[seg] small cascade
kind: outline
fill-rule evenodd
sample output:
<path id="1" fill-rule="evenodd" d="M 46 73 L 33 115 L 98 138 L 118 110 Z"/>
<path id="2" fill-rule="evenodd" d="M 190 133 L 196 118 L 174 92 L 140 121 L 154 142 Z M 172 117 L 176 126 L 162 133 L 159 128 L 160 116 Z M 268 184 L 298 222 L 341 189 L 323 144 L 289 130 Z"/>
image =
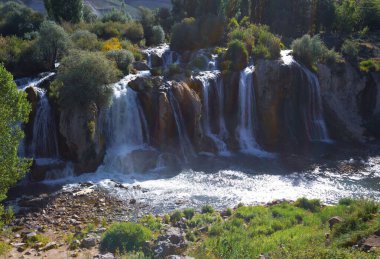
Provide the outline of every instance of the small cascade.
<path id="1" fill-rule="evenodd" d="M 150 48 L 144 50 L 143 53 L 145 53 L 147 57 L 147 63 L 149 67 L 153 67 L 152 56 L 154 55 L 162 59 L 163 67 L 166 68 L 175 63 L 179 63 L 179 58 L 178 53 L 175 52 L 170 50 L 170 46 L 168 44 L 164 44 L 156 47 Z"/>
<path id="2" fill-rule="evenodd" d="M 186 131 L 185 123 L 184 122 L 178 101 L 176 99 L 170 88 L 169 88 L 167 92 L 168 99 L 173 112 L 179 139 L 180 149 L 183 158 L 185 162 L 189 162 L 189 158 L 195 157 L 195 153 L 191 142 Z"/>
<path id="3" fill-rule="evenodd" d="M 245 153 L 261 157 L 270 156 L 270 154 L 262 150 L 260 146 L 257 143 L 255 136 L 255 115 L 256 103 L 254 90 L 253 85 L 253 78 L 254 66 L 250 66 L 240 72 L 239 93 L 239 111 L 237 133 L 241 151 Z"/>
<path id="4" fill-rule="evenodd" d="M 139 76 L 147 76 L 147 74 L 141 73 L 138 75 L 129 75 L 114 85 L 114 92 L 113 103 L 110 109 L 100 116 L 103 118 L 103 123 L 101 131 L 105 132 L 107 139 L 107 153 L 104 162 L 106 169 L 115 170 L 118 172 L 129 173 L 135 172 L 135 169 L 132 157 L 130 156 L 133 151 L 146 149 L 149 138 L 147 132 L 147 123 L 136 92 L 128 87 L 129 82 Z"/>
<path id="5" fill-rule="evenodd" d="M 33 126 L 33 136 L 30 148 L 29 154 L 33 157 L 45 157 L 56 158 L 59 156 L 58 145 L 58 141 L 56 125 L 53 113 L 46 94 L 45 90 L 35 87 L 37 91 L 39 96 L 39 100 Z"/>
<path id="6" fill-rule="evenodd" d="M 221 138 L 226 137 L 227 133 L 225 122 L 223 114 L 223 100 L 224 98 L 223 93 L 223 89 L 222 80 L 219 78 L 220 74 L 219 72 L 202 72 L 199 76 L 195 77 L 202 83 L 203 108 L 202 117 L 203 128 L 205 135 L 213 141 L 218 150 L 218 155 L 230 155 L 226 143 Z M 210 104 L 209 100 L 211 96 L 212 87 L 210 83 L 212 80 L 214 83 L 213 85 L 217 88 L 215 92 L 218 94 L 218 101 L 219 129 L 219 133 L 217 134 L 213 133 L 211 127 Z"/>
<path id="7" fill-rule="evenodd" d="M 308 106 L 304 113 L 304 121 L 307 135 L 310 141 L 323 142 L 329 143 L 333 141 L 329 137 L 325 121 L 323 115 L 322 101 L 321 97 L 319 80 L 318 80 L 317 76 L 304 66 L 295 61 L 291 54 L 292 50 L 283 50 L 281 52 L 282 60 L 285 65 L 289 65 L 294 64 L 300 68 L 306 76 L 308 82 L 307 97 L 307 104 Z"/>
<path id="8" fill-rule="evenodd" d="M 44 73 L 40 74 L 37 78 L 24 78 L 16 79 L 15 82 L 17 86 L 18 90 L 24 90 L 28 87 L 34 86 L 32 87 L 37 87 L 42 83 L 47 80 L 53 77 L 56 74 L 53 72 L 46 72 L 48 73 Z"/>
<path id="9" fill-rule="evenodd" d="M 328 142 L 326 143 L 332 142 L 329 137 L 325 121 L 323 116 L 322 101 L 319 81 L 316 75 L 309 70 L 305 66 L 299 65 L 307 77 L 309 89 L 308 90 L 307 102 L 309 107 L 305 110 L 304 114 L 305 120 L 304 118 L 307 135 L 310 141 Z"/>

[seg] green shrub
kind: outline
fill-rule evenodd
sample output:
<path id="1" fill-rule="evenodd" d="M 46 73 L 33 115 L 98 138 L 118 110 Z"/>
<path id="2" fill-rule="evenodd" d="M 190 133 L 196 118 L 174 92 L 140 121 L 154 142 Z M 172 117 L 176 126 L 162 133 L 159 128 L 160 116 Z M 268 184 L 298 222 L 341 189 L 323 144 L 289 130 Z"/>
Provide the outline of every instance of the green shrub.
<path id="1" fill-rule="evenodd" d="M 191 62 L 191 64 L 192 66 L 201 70 L 203 70 L 207 69 L 208 63 L 208 61 L 206 57 L 202 56 L 196 56 Z"/>
<path id="2" fill-rule="evenodd" d="M 187 208 L 183 210 L 183 213 L 186 219 L 191 220 L 195 214 L 195 210 L 192 208 Z"/>
<path id="3" fill-rule="evenodd" d="M 170 46 L 172 50 L 180 52 L 188 50 L 195 50 L 201 48 L 211 47 L 220 43 L 223 37 L 224 31 L 224 22 L 221 18 L 216 16 L 210 15 L 198 19 L 192 18 L 185 18 L 182 22 L 177 24 L 173 26 L 171 39 Z"/>
<path id="4" fill-rule="evenodd" d="M 108 22 L 113 22 L 126 23 L 126 22 L 131 20 L 131 18 L 130 16 L 125 14 L 124 12 L 120 10 L 112 9 L 112 10 L 104 14 L 101 20 L 102 20 L 103 23 Z"/>
<path id="5" fill-rule="evenodd" d="M 117 251 L 123 254 L 127 252 L 137 251 L 141 251 L 144 243 L 152 238 L 152 234 L 150 230 L 143 226 L 133 223 L 127 222 L 129 223 L 116 223 L 112 224 L 109 228 L 104 234 L 101 240 L 100 247 L 101 251 L 114 253 Z"/>
<path id="6" fill-rule="evenodd" d="M 74 44 L 74 46 L 82 50 L 94 51 L 99 50 L 100 50 L 100 44 L 98 41 L 96 34 L 90 32 L 86 30 L 76 30 L 71 36 L 71 40 Z"/>
<path id="7" fill-rule="evenodd" d="M 358 43 L 352 40 L 348 39 L 346 40 L 345 40 L 341 48 L 342 53 L 346 56 L 354 60 L 356 60 L 359 53 L 359 47 Z"/>
<path id="8" fill-rule="evenodd" d="M 134 22 L 131 23 L 130 22 L 126 28 L 124 36 L 129 40 L 134 43 L 138 43 L 142 40 L 144 39 L 144 31 L 143 27 L 140 23 Z"/>
<path id="9" fill-rule="evenodd" d="M 59 100 L 59 104 L 62 109 L 65 109 L 71 107 L 78 107 L 87 108 L 92 104 L 96 104 L 99 109 L 107 107 L 110 103 L 113 91 L 109 85 L 117 80 L 120 73 L 113 62 L 109 61 L 102 53 L 96 53 L 80 51 L 72 51 L 68 56 L 63 59 L 58 70 L 56 82 L 62 82 L 56 85 L 61 86 L 58 90 Z"/>
<path id="10" fill-rule="evenodd" d="M 321 207 L 320 201 L 316 199 L 311 199 L 311 200 L 304 198 L 298 198 L 294 205 L 297 207 L 314 212 L 319 211 Z"/>
<path id="11" fill-rule="evenodd" d="M 161 230 L 162 226 L 161 221 L 160 219 L 153 216 L 153 215 L 150 214 L 145 216 L 141 219 L 140 219 L 139 223 L 143 225 L 152 231 L 157 231 Z"/>
<path id="12" fill-rule="evenodd" d="M 165 33 L 162 27 L 158 25 L 159 26 L 153 26 L 152 31 L 152 35 L 151 44 L 154 45 L 158 45 L 164 43 L 165 39 Z"/>
<path id="13" fill-rule="evenodd" d="M 178 210 L 174 211 L 170 217 L 170 221 L 173 223 L 175 223 L 179 221 L 184 217 L 185 217 L 184 213 L 182 211 Z"/>
<path id="14" fill-rule="evenodd" d="M 201 210 L 202 214 L 213 213 L 215 211 L 213 207 L 210 205 L 204 205 Z"/>
<path id="15" fill-rule="evenodd" d="M 168 69 L 167 74 L 168 77 L 171 77 L 178 74 L 182 73 L 182 71 L 179 65 L 177 64 L 171 64 Z"/>
<path id="16" fill-rule="evenodd" d="M 116 62 L 118 68 L 126 75 L 128 75 L 130 71 L 131 66 L 134 61 L 134 57 L 132 53 L 130 51 L 126 50 L 114 50 L 106 53 L 107 58 Z"/>
<path id="17" fill-rule="evenodd" d="M 349 198 L 344 198 L 340 200 L 339 201 L 339 205 L 349 206 L 353 204 L 355 201 L 353 199 Z"/>
<path id="18" fill-rule="evenodd" d="M 364 60 L 359 63 L 359 67 L 360 71 L 365 73 L 372 72 L 379 72 L 380 70 L 380 60 L 378 59 L 379 60 L 371 59 L 367 59 L 369 60 Z"/>
<path id="19" fill-rule="evenodd" d="M 318 62 L 330 63 L 335 62 L 339 62 L 341 58 L 340 59 L 340 55 L 333 50 L 329 50 L 321 40 L 319 36 L 317 35 L 313 37 L 309 35 L 305 35 L 300 38 L 293 41 L 291 45 L 295 58 L 302 62 L 305 65 L 310 68 L 311 68 Z"/>
<path id="20" fill-rule="evenodd" d="M 234 71 L 240 71 L 245 68 L 248 64 L 248 53 L 244 43 L 238 40 L 233 40 L 233 41 L 229 43 L 224 59 L 224 62 L 227 62 L 229 65 L 229 70 Z"/>

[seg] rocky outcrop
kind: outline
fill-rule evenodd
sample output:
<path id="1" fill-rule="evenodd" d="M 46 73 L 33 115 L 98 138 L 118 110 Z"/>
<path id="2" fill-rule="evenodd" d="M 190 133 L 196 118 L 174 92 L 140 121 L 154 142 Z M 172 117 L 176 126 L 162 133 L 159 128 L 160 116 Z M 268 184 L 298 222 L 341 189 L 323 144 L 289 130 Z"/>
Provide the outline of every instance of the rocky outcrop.
<path id="1" fill-rule="evenodd" d="M 325 112 L 325 116 L 332 138 L 337 140 L 363 142 L 365 140 L 363 136 L 365 130 L 362 126 L 365 117 L 369 116 L 374 112 L 378 102 L 377 95 L 379 85 L 374 82 L 372 77 L 365 77 L 358 72 L 355 68 L 348 63 L 340 64 L 330 68 L 325 65 L 318 65 L 318 75 L 320 82 Z"/>
<path id="2" fill-rule="evenodd" d="M 105 139 L 101 134 L 97 132 L 98 116 L 97 108 L 94 106 L 86 110 L 73 107 L 68 107 L 60 113 L 59 131 L 63 138 L 68 149 L 68 152 L 61 151 L 61 155 L 68 159 L 72 160 L 74 163 L 74 168 L 76 173 L 92 172 L 96 170 L 103 160 L 105 152 Z"/>
<path id="3" fill-rule="evenodd" d="M 40 99 L 36 89 L 35 88 L 31 86 L 31 87 L 26 88 L 25 91 L 27 95 L 27 99 L 28 101 L 31 105 L 31 111 L 29 115 L 28 123 L 24 125 L 24 129 L 26 140 L 26 141 L 28 144 L 31 140 L 33 135 L 33 131 L 34 121 L 36 114 L 37 110 L 37 106 Z"/>

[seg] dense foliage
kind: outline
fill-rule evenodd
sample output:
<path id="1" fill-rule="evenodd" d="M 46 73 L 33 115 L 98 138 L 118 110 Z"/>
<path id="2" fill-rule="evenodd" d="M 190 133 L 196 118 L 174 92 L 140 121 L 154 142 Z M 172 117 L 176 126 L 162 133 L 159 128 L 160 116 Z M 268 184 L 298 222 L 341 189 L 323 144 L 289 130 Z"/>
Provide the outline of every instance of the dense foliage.
<path id="1" fill-rule="evenodd" d="M 26 123 L 31 109 L 30 105 L 26 98 L 26 93 L 18 91 L 18 90 L 11 74 L 5 69 L 3 65 L 0 65 L 0 88 L 1 92 L 0 99 L 0 175 L 0 201 L 3 201 L 6 197 L 8 189 L 16 183 L 26 172 L 30 165 L 30 161 L 26 159 L 18 157 L 17 153 L 19 144 L 23 137 L 23 133 L 20 127 L 20 123 L 22 122 Z"/>
<path id="2" fill-rule="evenodd" d="M 115 253 L 117 251 L 122 254 L 126 252 L 139 251 L 142 249 L 144 243 L 150 240 L 152 236 L 151 231 L 147 228 L 143 226 L 133 223 L 116 223 L 110 226 L 110 227 L 104 234 L 101 241 L 101 250 Z"/>
<path id="3" fill-rule="evenodd" d="M 113 90 L 109 85 L 117 80 L 119 72 L 114 63 L 108 60 L 103 54 L 90 52 L 78 51 L 72 51 L 69 55 L 63 58 L 60 66 L 58 70 L 57 78 L 54 84 L 58 93 L 60 107 L 63 109 L 71 107 L 88 108 L 90 105 L 95 104 L 99 110 L 110 105 Z"/>
<path id="4" fill-rule="evenodd" d="M 58 0 L 44 0 L 45 7 L 48 13 L 49 17 L 57 22 L 61 22 L 66 21 L 76 23 L 82 20 L 83 16 L 83 0 L 64 0 L 66 1 Z"/>

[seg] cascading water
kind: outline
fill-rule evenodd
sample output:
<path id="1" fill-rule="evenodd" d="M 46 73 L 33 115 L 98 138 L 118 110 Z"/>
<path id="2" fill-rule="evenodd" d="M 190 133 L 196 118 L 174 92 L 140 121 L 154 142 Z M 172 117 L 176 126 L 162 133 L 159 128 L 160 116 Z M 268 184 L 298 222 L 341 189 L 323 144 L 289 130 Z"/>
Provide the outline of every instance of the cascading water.
<path id="1" fill-rule="evenodd" d="M 308 90 L 308 104 L 309 106 L 304 115 L 305 119 L 304 118 L 306 130 L 309 140 L 314 141 L 319 141 L 328 143 L 332 141 L 329 137 L 325 121 L 323 115 L 322 102 L 320 90 L 320 86 L 319 81 L 316 75 L 306 68 L 304 66 L 300 65 L 307 78 L 309 87 Z"/>
<path id="2" fill-rule="evenodd" d="M 104 161 L 104 165 L 101 170 L 113 171 L 121 173 L 131 173 L 136 171 L 131 155 L 133 151 L 147 149 L 147 144 L 149 140 L 147 132 L 147 127 L 146 120 L 136 93 L 135 91 L 128 87 L 128 83 L 139 76 L 148 76 L 150 72 L 143 72 L 138 75 L 131 75 L 126 77 L 114 85 L 114 92 L 113 103 L 110 109 L 103 114 L 104 122 L 103 128 L 101 130 L 106 134 L 108 146 L 106 155 Z"/>
<path id="3" fill-rule="evenodd" d="M 184 121 L 182 117 L 182 115 L 179 104 L 174 95 L 171 88 L 167 88 L 167 94 L 168 98 L 173 114 L 175 121 L 178 134 L 181 153 L 183 158 L 185 162 L 189 162 L 189 158 L 195 157 L 195 153 L 191 142 L 186 131 L 186 129 Z"/>
<path id="4" fill-rule="evenodd" d="M 57 132 L 56 125 L 53 113 L 46 94 L 45 90 L 35 87 L 37 91 L 39 96 L 39 100 L 33 126 L 33 135 L 32 142 L 29 153 L 33 157 L 38 157 L 36 158 L 46 157 L 55 158 L 59 157 Z"/>
<path id="5" fill-rule="evenodd" d="M 306 76 L 308 82 L 307 97 L 307 104 L 308 106 L 304 113 L 304 121 L 307 135 L 310 141 L 314 141 L 330 143 L 332 141 L 329 137 L 325 121 L 323 115 L 322 101 L 321 97 L 319 80 L 318 80 L 317 76 L 304 66 L 295 61 L 291 54 L 291 50 L 285 50 L 281 52 L 283 62 L 285 65 L 289 65 L 294 64 L 300 68 Z"/>
<path id="6" fill-rule="evenodd" d="M 227 135 L 227 130 L 226 130 L 222 107 L 223 103 L 223 89 L 222 81 L 218 80 L 220 75 L 220 71 L 214 71 L 212 72 L 204 72 L 196 77 L 202 84 L 202 93 L 203 101 L 202 105 L 203 109 L 202 116 L 203 129 L 206 136 L 212 140 L 218 150 L 218 155 L 230 155 L 230 152 L 228 151 L 226 143 L 221 139 Z M 211 93 L 211 81 L 213 81 L 216 88 L 217 88 L 215 92 L 218 94 L 218 102 L 219 124 L 219 134 L 213 133 L 211 128 L 210 121 L 210 105 L 211 105 L 209 101 Z"/>
<path id="7" fill-rule="evenodd" d="M 170 46 L 168 44 L 164 44 L 159 46 L 152 48 L 145 49 L 143 52 L 147 55 L 147 63 L 149 67 L 153 67 L 152 60 L 152 55 L 156 55 L 158 57 L 162 59 L 163 67 L 166 68 L 170 66 L 172 64 L 177 63 L 179 62 L 179 58 L 177 53 L 173 51 L 170 50 Z"/>
<path id="8" fill-rule="evenodd" d="M 254 66 L 250 66 L 243 70 L 240 74 L 239 89 L 239 108 L 237 133 L 241 151 L 244 153 L 254 155 L 260 157 L 267 157 L 272 155 L 262 150 L 258 144 L 255 137 L 255 115 L 256 103 L 254 90 L 253 85 L 253 78 Z"/>

